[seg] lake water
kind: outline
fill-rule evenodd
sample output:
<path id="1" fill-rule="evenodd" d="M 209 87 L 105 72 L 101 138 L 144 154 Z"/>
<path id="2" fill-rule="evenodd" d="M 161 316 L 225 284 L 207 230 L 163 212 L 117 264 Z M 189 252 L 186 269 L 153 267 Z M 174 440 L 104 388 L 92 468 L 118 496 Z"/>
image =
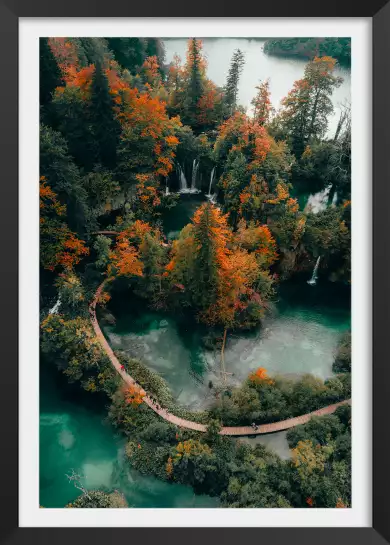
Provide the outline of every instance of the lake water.
<path id="1" fill-rule="evenodd" d="M 266 368 L 270 374 L 284 374 L 293 378 L 308 372 L 324 379 L 332 376 L 332 365 L 336 348 L 342 333 L 350 327 L 349 289 L 320 279 L 315 287 L 308 285 L 306 275 L 301 276 L 283 287 L 273 313 L 265 319 L 262 327 L 250 333 L 229 334 L 225 352 L 225 366 L 231 383 L 238 384 L 244 380 L 250 372 L 261 366 Z M 201 338 L 207 334 L 207 329 L 183 317 L 175 317 L 146 309 L 145 301 L 129 296 L 121 295 L 112 299 L 108 307 L 116 319 L 115 325 L 101 324 L 112 347 L 142 360 L 166 380 L 174 396 L 180 404 L 195 410 L 209 406 L 213 400 L 209 387 L 209 381 L 216 385 L 221 382 L 220 351 L 205 349 Z"/>
<path id="2" fill-rule="evenodd" d="M 207 76 L 221 87 L 225 85 L 232 55 L 237 48 L 241 49 L 245 54 L 246 63 L 240 78 L 238 93 L 238 103 L 249 110 L 251 106 L 251 101 L 256 93 L 256 86 L 269 77 L 272 104 L 277 108 L 280 104 L 281 99 L 285 97 L 291 89 L 295 81 L 303 77 L 306 61 L 298 58 L 288 58 L 266 55 L 263 50 L 264 40 L 243 38 L 202 38 L 204 52 L 208 62 Z M 351 73 L 349 69 L 337 67 L 334 73 L 344 79 L 340 87 L 335 89 L 332 99 L 335 109 L 334 115 L 329 119 L 329 136 L 333 135 L 336 129 L 340 111 L 340 105 L 351 99 Z M 171 62 L 175 54 L 179 55 L 184 62 L 186 57 L 187 39 L 182 38 L 163 39 L 166 51 L 166 63 Z"/>
<path id="3" fill-rule="evenodd" d="M 125 460 L 124 449 L 125 441 L 109 423 L 105 422 L 107 400 L 81 390 L 79 386 L 68 384 L 67 379 L 58 372 L 53 362 L 41 361 L 40 384 L 40 505 L 47 508 L 61 508 L 81 494 L 66 477 L 73 469 L 84 478 L 83 482 L 88 489 L 106 488 L 120 490 L 125 496 L 129 507 L 145 508 L 150 507 L 164 508 L 185 507 L 218 507 L 217 499 L 206 496 L 195 496 L 191 488 L 176 484 L 170 484 L 150 476 L 141 475 L 138 471 L 131 469 Z"/>
<path id="4" fill-rule="evenodd" d="M 123 492 L 130 507 L 219 507 L 216 499 L 195 495 L 189 487 L 168 484 L 151 477 L 145 477 L 130 468 L 124 459 L 124 439 L 105 421 L 107 401 L 67 383 L 66 378 L 57 371 L 54 362 L 42 361 L 40 392 L 40 504 L 46 507 L 62 507 L 80 494 L 65 476 L 73 469 L 84 476 L 86 487 L 90 489 L 102 487 L 115 488 Z M 294 376 L 309 372 L 324 378 L 330 376 L 334 351 L 342 332 L 350 326 L 350 306 L 348 290 L 319 280 L 315 287 L 308 286 L 305 278 L 301 277 L 282 288 L 275 314 L 267 319 L 262 330 L 240 336 L 229 335 L 225 355 L 227 371 L 231 372 L 230 380 L 238 383 L 257 367 L 264 366 L 272 373 L 282 373 Z M 111 308 L 117 320 L 115 326 L 104 326 L 104 330 L 114 348 L 119 348 L 139 357 L 166 379 L 174 395 L 184 405 L 199 409 L 210 404 L 208 381 L 219 381 L 219 354 L 202 348 L 201 337 L 206 331 L 187 322 L 148 310 L 144 304 L 126 298 L 112 301 Z M 244 39 L 207 39 L 203 42 L 208 61 L 208 75 L 219 86 L 224 85 L 232 53 L 238 47 L 246 53 L 246 64 L 240 81 L 239 102 L 249 109 L 258 82 L 269 77 L 273 103 L 277 106 L 296 80 L 303 76 L 305 61 L 267 56 L 262 51 L 263 41 Z M 164 218 L 164 228 L 168 238 L 174 238 L 205 197 L 183 195 L 179 205 Z M 265 443 L 285 458 L 290 455 L 284 432 L 251 440 Z M 350 97 L 350 71 L 338 69 L 337 73 L 344 77 L 344 83 L 332 96 L 335 107 Z M 167 62 L 171 61 L 175 52 L 185 58 L 186 39 L 165 40 Z M 338 117 L 337 110 L 330 123 L 330 134 L 334 131 Z"/>

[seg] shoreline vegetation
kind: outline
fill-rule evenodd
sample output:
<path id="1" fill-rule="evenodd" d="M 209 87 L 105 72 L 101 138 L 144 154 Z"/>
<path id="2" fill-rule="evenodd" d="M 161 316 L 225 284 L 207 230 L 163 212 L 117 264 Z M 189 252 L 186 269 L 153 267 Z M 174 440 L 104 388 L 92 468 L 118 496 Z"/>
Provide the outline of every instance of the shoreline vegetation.
<path id="1" fill-rule="evenodd" d="M 350 336 L 343 338 L 334 363 L 335 376 L 325 381 L 308 374 L 293 382 L 281 376 L 272 377 L 259 365 L 239 387 L 230 386 L 223 353 L 230 334 L 258 327 L 270 309 L 281 284 L 296 273 L 312 271 L 311 286 L 321 277 L 350 286 L 350 111 L 344 108 L 334 138 L 326 138 L 328 117 L 333 111 L 331 95 L 342 79 L 333 74 L 337 61 L 329 55 L 313 57 L 277 112 L 272 108 L 268 81 L 260 82 L 249 114 L 237 102 L 237 91 L 245 56 L 239 49 L 234 53 L 225 86 L 219 89 L 207 76 L 207 62 L 199 39 L 189 38 L 186 61 L 177 58 L 169 65 L 165 64 L 163 42 L 156 38 L 42 38 L 40 42 L 41 70 L 40 222 L 41 298 L 41 353 L 72 381 L 91 393 L 102 392 L 109 398 L 108 420 L 127 437 L 126 455 L 132 467 L 162 480 L 190 485 L 196 493 L 218 497 L 223 507 L 349 507 L 351 500 L 350 406 L 340 406 L 333 414 L 316 418 L 287 432 L 292 458 L 284 461 L 261 445 L 252 446 L 219 434 L 222 425 L 257 425 L 300 415 L 350 397 Z M 176 404 L 165 380 L 139 361 L 117 352 L 119 363 L 141 386 L 123 383 L 90 323 L 89 303 L 104 279 L 104 286 L 95 302 L 102 308 L 112 297 L 129 290 L 155 310 L 175 314 L 187 313 L 210 332 L 211 345 L 220 336 L 221 381 L 211 387 L 216 401 L 211 409 L 197 414 Z M 162 216 L 172 213 L 181 195 L 201 192 L 207 196 L 173 240 L 168 241 L 163 231 Z M 110 507 L 123 505 L 122 496 L 114 491 L 87 491 L 77 473 L 67 476 L 83 494 L 67 507 Z M 145 390 L 176 415 L 208 424 L 206 433 L 176 427 L 160 419 L 144 402 Z M 291 196 L 308 186 L 325 194 L 322 210 L 299 209 L 298 199 Z"/>
<path id="2" fill-rule="evenodd" d="M 264 45 L 264 52 L 271 55 L 288 56 L 292 56 L 304 59 L 312 59 L 317 56 L 330 56 L 336 59 L 343 66 L 350 67 L 351 63 L 351 46 L 349 38 L 276 38 L 274 39 L 267 39 Z"/>

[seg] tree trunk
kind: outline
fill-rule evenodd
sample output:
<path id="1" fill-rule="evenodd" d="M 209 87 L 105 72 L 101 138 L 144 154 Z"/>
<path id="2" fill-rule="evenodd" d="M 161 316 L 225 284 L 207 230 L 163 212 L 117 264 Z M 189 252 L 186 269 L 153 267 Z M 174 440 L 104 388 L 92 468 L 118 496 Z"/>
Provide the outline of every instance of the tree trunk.
<path id="1" fill-rule="evenodd" d="M 226 371 L 225 366 L 224 353 L 226 342 L 227 332 L 227 328 L 225 328 L 224 332 L 222 348 L 221 349 L 221 372 L 223 376 L 223 380 L 225 385 L 226 385 Z"/>

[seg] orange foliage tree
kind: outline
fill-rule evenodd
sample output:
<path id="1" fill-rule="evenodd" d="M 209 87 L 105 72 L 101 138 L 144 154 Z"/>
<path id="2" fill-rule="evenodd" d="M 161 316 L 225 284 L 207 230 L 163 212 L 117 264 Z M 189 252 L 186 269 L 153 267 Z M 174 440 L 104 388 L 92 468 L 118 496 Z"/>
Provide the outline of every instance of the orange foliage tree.
<path id="1" fill-rule="evenodd" d="M 125 403 L 129 405 L 136 406 L 140 405 L 143 401 L 143 398 L 146 394 L 144 390 L 135 385 L 130 385 L 124 389 L 124 393 Z"/>
<path id="2" fill-rule="evenodd" d="M 257 91 L 256 95 L 251 102 L 253 109 L 253 116 L 255 121 L 261 125 L 265 125 L 269 123 L 270 119 L 273 109 L 272 104 L 270 99 L 269 80 L 266 80 L 256 87 Z"/>
<path id="3" fill-rule="evenodd" d="M 195 213 L 191 224 L 184 228 L 178 240 L 174 242 L 171 260 L 166 268 L 166 274 L 172 288 L 181 287 L 184 301 L 197 309 L 199 319 L 209 324 L 221 324 L 227 327 L 234 327 L 239 324 L 249 307 L 262 308 L 263 303 L 259 294 L 254 289 L 260 273 L 260 267 L 255 254 L 249 252 L 235 243 L 233 234 L 227 223 L 227 219 L 218 208 L 210 203 L 204 203 Z"/>
<path id="4" fill-rule="evenodd" d="M 59 203 L 57 196 L 47 183 L 44 177 L 41 177 L 40 182 L 40 257 L 42 266 L 46 269 L 53 271 L 58 267 L 62 268 L 69 271 L 81 261 L 82 257 L 89 254 L 89 249 L 85 246 L 85 242 L 81 240 L 70 230 L 65 221 L 66 213 L 66 206 Z"/>
<path id="5" fill-rule="evenodd" d="M 259 385 L 266 384 L 271 385 L 275 382 L 268 376 L 266 368 L 260 367 L 255 371 L 249 374 L 249 381 L 254 384 Z"/>

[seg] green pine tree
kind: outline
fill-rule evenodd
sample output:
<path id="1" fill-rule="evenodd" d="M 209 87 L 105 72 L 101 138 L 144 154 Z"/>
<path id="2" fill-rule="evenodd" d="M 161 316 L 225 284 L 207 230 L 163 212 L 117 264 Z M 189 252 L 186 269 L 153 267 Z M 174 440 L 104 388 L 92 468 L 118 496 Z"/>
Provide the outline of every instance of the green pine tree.
<path id="1" fill-rule="evenodd" d="M 55 88 L 63 84 L 60 69 L 52 52 L 48 43 L 48 38 L 40 38 L 40 106 L 46 106 L 51 101 L 53 92 Z"/>
<path id="2" fill-rule="evenodd" d="M 237 103 L 238 86 L 240 77 L 245 63 L 245 57 L 243 52 L 239 49 L 234 51 L 231 61 L 228 75 L 225 87 L 225 93 L 224 100 L 226 107 L 227 115 L 230 116 L 234 113 Z"/>
<path id="3" fill-rule="evenodd" d="M 116 163 L 116 151 L 120 130 L 120 125 L 116 118 L 113 108 L 114 104 L 111 96 L 109 92 L 109 84 L 108 79 L 100 63 L 97 63 L 93 77 L 91 87 L 91 120 L 93 133 L 97 143 L 99 160 L 102 165 L 108 168 L 113 168 Z"/>

